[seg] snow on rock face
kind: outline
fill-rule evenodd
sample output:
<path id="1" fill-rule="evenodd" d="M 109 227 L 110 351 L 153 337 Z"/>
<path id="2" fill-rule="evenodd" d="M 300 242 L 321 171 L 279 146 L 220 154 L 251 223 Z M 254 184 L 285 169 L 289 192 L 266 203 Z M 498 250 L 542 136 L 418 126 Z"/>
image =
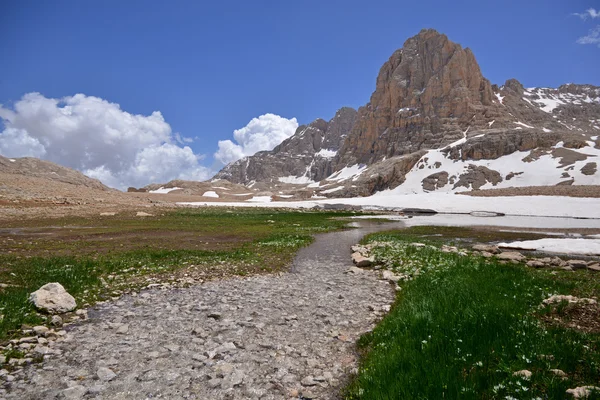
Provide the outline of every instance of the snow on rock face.
<path id="1" fill-rule="evenodd" d="M 331 181 L 335 181 L 339 182 L 344 181 L 352 177 L 354 182 L 367 168 L 367 165 L 362 165 L 356 164 L 354 165 L 345 167 L 339 171 L 332 174 L 325 180 Z"/>
<path id="2" fill-rule="evenodd" d="M 569 179 L 574 179 L 574 183 L 580 185 L 600 185 L 600 176 L 594 168 L 594 174 L 589 174 L 592 168 L 585 166 L 592 162 L 600 163 L 600 150 L 592 146 L 592 142 L 576 151 L 564 148 L 560 141 L 551 152 L 543 153 L 538 157 L 531 157 L 530 151 L 517 152 L 491 160 L 453 160 L 448 158 L 442 150 L 430 150 L 423 156 L 406 176 L 406 181 L 395 189 L 399 193 L 420 193 L 433 191 L 448 192 L 469 190 L 472 188 L 456 186 L 462 176 L 471 173 L 476 169 L 483 168 L 499 173 L 500 179 L 488 179 L 488 182 L 478 188 L 483 189 L 532 186 L 552 186 Z M 572 159 L 566 161 L 565 157 Z M 565 151 L 570 154 L 564 155 Z"/>
<path id="3" fill-rule="evenodd" d="M 278 181 L 282 183 L 295 184 L 310 184 L 315 183 L 313 180 L 306 176 L 301 176 L 297 177 L 293 176 L 288 176 L 286 177 L 280 177 L 279 176 Z"/>
<path id="4" fill-rule="evenodd" d="M 552 113 L 554 109 L 562 105 L 570 104 L 579 105 L 583 103 L 600 103 L 600 94 L 594 90 L 590 90 L 586 92 L 578 93 L 561 92 L 559 89 L 547 88 L 529 88 L 523 92 L 523 99 L 529 103 L 538 107 L 543 111 L 547 113 Z"/>
<path id="5" fill-rule="evenodd" d="M 215 198 L 219 198 L 219 195 L 214 191 L 207 191 L 201 196 L 206 197 Z"/>
<path id="6" fill-rule="evenodd" d="M 325 158 L 332 158 L 336 156 L 337 155 L 337 151 L 326 149 L 321 149 L 319 152 L 315 153 L 315 156 L 319 156 Z"/>

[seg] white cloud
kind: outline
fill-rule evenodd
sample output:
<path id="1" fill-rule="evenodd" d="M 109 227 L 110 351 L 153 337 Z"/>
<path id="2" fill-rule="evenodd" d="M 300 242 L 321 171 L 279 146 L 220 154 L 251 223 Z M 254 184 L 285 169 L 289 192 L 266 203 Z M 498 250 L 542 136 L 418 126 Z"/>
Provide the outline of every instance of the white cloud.
<path id="1" fill-rule="evenodd" d="M 293 135 L 298 126 L 297 118 L 287 119 L 277 115 L 268 113 L 252 119 L 245 127 L 234 131 L 233 135 L 236 143 L 230 140 L 218 141 L 218 149 L 214 155 L 215 159 L 223 164 L 227 164 L 243 157 L 252 155 L 260 151 L 271 150 L 287 138 Z"/>
<path id="2" fill-rule="evenodd" d="M 176 143 L 183 145 L 191 140 L 173 132 L 158 110 L 148 116 L 131 114 L 120 109 L 119 105 L 96 97 L 78 94 L 60 99 L 47 98 L 38 93 L 29 93 L 16 103 L 13 110 L 0 106 L 0 117 L 4 125 L 4 130 L 0 132 L 0 154 L 9 157 L 31 156 L 46 159 L 81 171 L 88 175 L 99 179 L 107 185 L 122 189 L 128 186 L 142 186 L 154 182 L 159 183 L 178 178 L 200 180 L 209 178 L 214 172 L 199 164 L 202 157 L 194 154 L 189 146 L 180 147 Z"/>
<path id="3" fill-rule="evenodd" d="M 580 37 L 577 41 L 578 44 L 594 44 L 598 45 L 599 48 L 600 46 L 600 25 L 597 25 L 596 27 L 590 30 L 586 36 Z"/>
<path id="4" fill-rule="evenodd" d="M 583 13 L 576 13 L 572 14 L 575 15 L 579 17 L 584 20 L 588 18 L 593 18 L 591 19 L 600 18 L 600 11 L 598 11 L 593 8 L 589 8 Z"/>

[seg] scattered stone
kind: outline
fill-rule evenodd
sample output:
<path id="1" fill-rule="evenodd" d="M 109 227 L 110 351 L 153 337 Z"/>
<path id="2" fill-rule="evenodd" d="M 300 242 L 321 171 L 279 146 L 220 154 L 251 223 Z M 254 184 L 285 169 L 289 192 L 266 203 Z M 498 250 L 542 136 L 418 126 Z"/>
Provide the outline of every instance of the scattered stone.
<path id="1" fill-rule="evenodd" d="M 61 394 L 64 399 L 71 400 L 81 399 L 86 394 L 87 390 L 84 386 L 79 385 L 75 385 L 75 386 L 70 387 L 62 391 Z"/>
<path id="2" fill-rule="evenodd" d="M 347 273 L 358 274 L 362 274 L 364 271 L 361 269 L 357 267 L 353 266 L 354 267 L 350 267 L 347 271 Z"/>
<path id="3" fill-rule="evenodd" d="M 537 260 L 531 260 L 526 263 L 527 266 L 535 268 L 542 268 L 546 266 L 547 265 L 542 262 Z"/>
<path id="4" fill-rule="evenodd" d="M 99 380 L 106 382 L 108 382 L 114 379 L 117 375 L 110 369 L 106 367 L 101 367 L 97 370 L 96 374 Z"/>
<path id="5" fill-rule="evenodd" d="M 382 278 L 385 280 L 396 283 L 402 279 L 402 277 L 393 273 L 393 272 L 386 270 L 382 272 Z"/>
<path id="6" fill-rule="evenodd" d="M 567 263 L 570 266 L 575 270 L 580 269 L 586 269 L 587 267 L 587 262 L 583 260 L 568 260 Z"/>
<path id="7" fill-rule="evenodd" d="M 590 386 L 584 386 L 580 387 L 577 387 L 573 389 L 568 389 L 565 393 L 570 394 L 576 399 L 589 397 L 593 392 L 597 392 L 600 391 L 600 387 Z"/>
<path id="8" fill-rule="evenodd" d="M 528 380 L 531 378 L 532 374 L 532 372 L 528 370 L 521 370 L 513 373 L 513 376 L 523 377 L 521 378 Z"/>
<path id="9" fill-rule="evenodd" d="M 370 267 L 373 263 L 374 260 L 370 257 L 368 258 L 357 252 L 352 254 L 352 259 L 356 266 L 362 268 Z"/>
<path id="10" fill-rule="evenodd" d="M 44 326 L 34 326 L 32 329 L 36 335 L 41 336 L 45 335 L 49 330 L 50 329 Z"/>
<path id="11" fill-rule="evenodd" d="M 560 369 L 550 369 L 550 373 L 551 372 L 555 375 L 562 378 L 567 378 L 567 374 L 563 371 Z"/>
<path id="12" fill-rule="evenodd" d="M 64 313 L 74 310 L 77 306 L 75 300 L 64 288 L 60 283 L 53 282 L 55 283 L 48 283 L 30 295 L 29 300 L 39 309 L 51 314 Z"/>
<path id="13" fill-rule="evenodd" d="M 63 321 L 61 317 L 57 315 L 53 315 L 51 319 L 51 325 L 58 327 L 60 327 L 63 325 Z"/>
<path id="14" fill-rule="evenodd" d="M 301 385 L 306 386 L 313 386 L 317 385 L 317 383 L 312 376 L 307 376 L 301 380 Z"/>
<path id="15" fill-rule="evenodd" d="M 571 304 L 576 304 L 580 303 L 585 304 L 597 304 L 597 301 L 595 299 L 587 298 L 580 298 L 570 295 L 554 295 L 544 300 L 543 299 L 543 304 L 547 305 L 551 304 L 560 303 L 565 301 Z"/>
<path id="16" fill-rule="evenodd" d="M 472 247 L 473 250 L 483 252 L 494 254 L 496 254 L 500 252 L 498 246 L 486 244 L 477 244 Z"/>
<path id="17" fill-rule="evenodd" d="M 595 263 L 587 266 L 587 269 L 596 272 L 600 272 L 600 265 L 599 263 Z"/>
<path id="18" fill-rule="evenodd" d="M 516 262 L 520 262 L 526 258 L 524 255 L 519 252 L 513 251 L 509 251 L 507 252 L 503 252 L 497 255 L 496 257 L 501 260 Z"/>

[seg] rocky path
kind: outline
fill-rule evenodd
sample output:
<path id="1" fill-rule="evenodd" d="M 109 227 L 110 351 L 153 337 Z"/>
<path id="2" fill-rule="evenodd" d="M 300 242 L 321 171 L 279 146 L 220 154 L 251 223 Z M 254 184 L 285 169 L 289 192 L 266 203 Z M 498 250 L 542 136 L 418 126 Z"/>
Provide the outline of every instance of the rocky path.
<path id="1" fill-rule="evenodd" d="M 365 234 L 383 227 L 372 227 L 363 229 L 319 235 L 314 244 L 300 251 L 290 273 L 210 282 L 190 288 L 165 290 L 155 289 L 141 291 L 137 296 L 126 296 L 115 302 L 107 303 L 90 310 L 88 322 L 73 326 L 51 349 L 54 354 L 41 366 L 31 366 L 24 370 L 3 395 L 8 399 L 98 398 L 103 399 L 248 399 L 335 398 L 348 373 L 356 366 L 354 343 L 361 334 L 370 329 L 393 299 L 393 289 L 373 272 L 347 273 L 351 265 L 349 248 Z"/>

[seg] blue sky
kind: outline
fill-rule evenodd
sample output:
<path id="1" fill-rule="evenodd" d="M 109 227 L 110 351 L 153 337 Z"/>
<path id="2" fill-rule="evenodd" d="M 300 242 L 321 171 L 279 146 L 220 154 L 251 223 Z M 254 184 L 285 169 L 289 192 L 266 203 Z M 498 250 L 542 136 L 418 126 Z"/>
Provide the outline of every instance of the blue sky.
<path id="1" fill-rule="evenodd" d="M 369 101 L 379 68 L 404 41 L 424 28 L 433 28 L 448 35 L 450 39 L 472 49 L 485 76 L 494 83 L 502 84 L 507 78 L 517 78 L 526 86 L 556 86 L 567 82 L 600 84 L 600 49 L 597 44 L 577 44 L 578 40 L 600 24 L 600 18 L 581 18 L 572 14 L 600 8 L 599 1 L 426 1 L 411 2 L 393 1 L 192 1 L 55 1 L 51 2 L 3 0 L 0 6 L 0 104 L 10 110 L 26 93 L 39 92 L 46 99 L 60 99 L 80 93 L 120 105 L 120 111 L 147 116 L 158 110 L 172 131 L 166 136 L 178 133 L 195 141 L 177 144 L 190 147 L 195 155 L 206 155 L 200 163 L 209 168 L 215 166 L 212 155 L 217 149 L 218 140 L 233 139 L 233 131 L 244 127 L 253 119 L 269 112 L 288 119 L 295 117 L 301 125 L 319 117 L 330 119 L 341 106 L 359 107 Z"/>

